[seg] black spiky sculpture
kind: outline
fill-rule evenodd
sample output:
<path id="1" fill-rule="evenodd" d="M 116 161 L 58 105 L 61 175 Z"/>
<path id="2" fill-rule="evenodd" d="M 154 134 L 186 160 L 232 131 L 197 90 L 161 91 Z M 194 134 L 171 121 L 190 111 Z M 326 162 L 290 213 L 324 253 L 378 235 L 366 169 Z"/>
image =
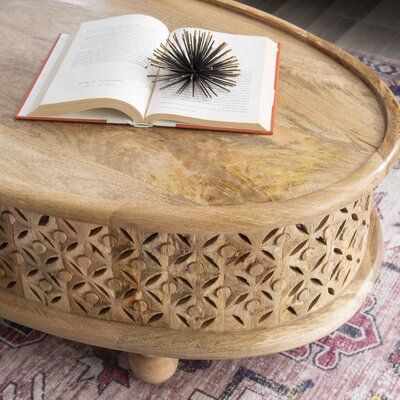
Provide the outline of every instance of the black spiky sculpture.
<path id="1" fill-rule="evenodd" d="M 240 71 L 237 58 L 233 55 L 228 55 L 232 50 L 227 48 L 228 44 L 224 42 L 214 48 L 215 40 L 210 32 L 201 32 L 197 30 L 190 32 L 184 30 L 181 37 L 182 41 L 179 40 L 176 34 L 172 34 L 172 39 L 167 39 L 166 45 L 162 44 L 153 53 L 154 58 L 149 59 L 151 65 L 167 72 L 154 75 L 148 75 L 148 77 L 154 78 L 153 82 L 163 82 L 166 84 L 159 89 L 164 89 L 173 85 L 178 85 L 177 94 L 181 93 L 187 88 L 191 86 L 192 92 L 194 98 L 196 85 L 203 92 L 206 97 L 218 96 L 214 89 L 218 87 L 226 91 L 237 84 L 235 78 L 240 75 Z"/>

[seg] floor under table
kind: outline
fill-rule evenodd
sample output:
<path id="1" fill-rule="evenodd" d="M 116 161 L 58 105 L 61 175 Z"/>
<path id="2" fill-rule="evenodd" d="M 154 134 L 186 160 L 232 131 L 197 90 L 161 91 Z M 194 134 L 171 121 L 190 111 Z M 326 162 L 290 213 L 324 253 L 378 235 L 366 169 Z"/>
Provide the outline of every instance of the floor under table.
<path id="1" fill-rule="evenodd" d="M 400 60 L 400 0 L 394 0 L 261 0 L 239 0 L 242 2 L 270 13 L 295 24 L 341 47 L 356 49 Z"/>

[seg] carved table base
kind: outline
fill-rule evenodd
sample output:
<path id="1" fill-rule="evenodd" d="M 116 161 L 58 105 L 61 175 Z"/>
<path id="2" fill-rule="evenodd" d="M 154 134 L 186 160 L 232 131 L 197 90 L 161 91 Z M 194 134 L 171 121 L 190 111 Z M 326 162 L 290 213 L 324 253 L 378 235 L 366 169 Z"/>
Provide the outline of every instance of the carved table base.
<path id="1" fill-rule="evenodd" d="M 349 319 L 358 309 L 371 289 L 378 273 L 382 255 L 382 238 L 377 217 L 371 211 L 370 197 L 366 197 L 337 212 L 310 222 L 253 233 L 198 235 L 147 233 L 132 229 L 119 229 L 44 216 L 4 207 L 0 227 L 0 315 L 13 321 L 59 336 L 95 345 L 154 356 L 150 357 L 130 353 L 129 362 L 136 376 L 148 382 L 159 383 L 169 378 L 176 369 L 177 358 L 208 359 L 238 358 L 278 352 L 303 345 L 326 335 Z"/>

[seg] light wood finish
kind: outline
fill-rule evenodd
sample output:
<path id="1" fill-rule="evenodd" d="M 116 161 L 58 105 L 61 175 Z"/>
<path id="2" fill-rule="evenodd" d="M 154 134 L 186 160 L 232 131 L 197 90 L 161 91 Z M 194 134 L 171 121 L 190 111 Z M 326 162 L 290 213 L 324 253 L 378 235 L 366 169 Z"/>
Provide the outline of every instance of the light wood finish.
<path id="1" fill-rule="evenodd" d="M 0 205 L 0 289 L 60 310 L 94 318 L 187 331 L 193 330 L 226 332 L 270 327 L 293 321 L 321 309 L 338 297 L 356 276 L 364 256 L 370 223 L 371 197 L 367 196 L 331 214 L 303 223 L 286 226 L 270 226 L 256 232 L 241 231 L 234 234 L 194 234 L 156 232 L 91 224 L 33 213 Z"/>
<path id="2" fill-rule="evenodd" d="M 118 226 L 137 226 L 143 229 L 178 233 L 184 225 L 187 232 L 236 232 L 240 230 L 261 229 L 267 225 L 279 226 L 307 220 L 336 210 L 354 201 L 373 188 L 385 175 L 396 156 L 399 146 L 399 107 L 391 92 L 368 68 L 345 52 L 280 19 L 229 0 L 218 0 L 211 3 L 193 0 L 163 1 L 137 1 L 117 0 L 98 3 L 96 7 L 72 4 L 67 1 L 53 3 L 42 0 L 30 3 L 4 0 L 1 4 L 0 21 L 2 25 L 0 54 L 3 64 L 0 80 L 1 125 L 0 136 L 0 200 L 4 203 L 42 214 L 48 213 L 76 220 Z M 153 128 L 145 130 L 122 126 L 96 126 L 79 124 L 14 121 L 13 113 L 59 31 L 69 32 L 82 21 L 108 16 L 134 12 L 151 14 L 167 23 L 171 29 L 182 26 L 196 26 L 235 33 L 266 35 L 283 43 L 283 55 L 279 86 L 276 135 L 270 137 Z"/>
<path id="3" fill-rule="evenodd" d="M 345 322 L 359 307 L 370 290 L 379 269 L 382 252 L 382 239 L 376 217 L 371 214 L 371 191 L 388 172 L 399 151 L 399 106 L 391 92 L 369 69 L 343 51 L 290 24 L 231 0 L 198 1 L 194 0 L 137 1 L 117 0 L 95 4 L 39 1 L 34 3 L 4 0 L 0 6 L 0 55 L 3 65 L 0 80 L 1 123 L 0 128 L 0 316 L 73 340 L 157 357 L 214 358 L 245 357 L 286 350 L 320 338 Z M 235 33 L 265 35 L 283 43 L 276 134 L 271 137 L 166 129 L 136 129 L 131 127 L 15 121 L 11 115 L 58 31 L 67 32 L 83 20 L 136 12 L 150 14 L 167 22 L 170 28 L 193 26 Z M 149 380 L 149 371 L 166 362 L 131 356 L 140 360 L 136 373 Z M 172 360 L 164 372 L 172 373 Z"/>
<path id="4" fill-rule="evenodd" d="M 142 356 L 144 355 L 129 353 L 128 358 L 130 367 L 135 377 L 145 382 L 153 384 L 158 384 L 162 383 L 170 378 L 175 372 L 177 368 L 178 364 L 178 360 L 176 359 L 161 357 L 156 357 Z"/>
<path id="5" fill-rule="evenodd" d="M 263 329 L 259 329 L 248 331 L 220 332 L 184 331 L 133 325 L 119 322 L 105 321 L 64 312 L 53 307 L 49 307 L 36 302 L 32 302 L 4 291 L 0 290 L 0 315 L 21 324 L 72 340 L 134 353 L 143 353 L 152 356 L 194 359 L 225 359 L 247 357 L 280 352 L 309 343 L 326 335 L 346 322 L 360 307 L 371 290 L 379 272 L 383 254 L 383 240 L 377 215 L 373 212 L 367 248 L 362 264 L 356 275 L 345 291 L 326 307 L 290 323 Z"/>

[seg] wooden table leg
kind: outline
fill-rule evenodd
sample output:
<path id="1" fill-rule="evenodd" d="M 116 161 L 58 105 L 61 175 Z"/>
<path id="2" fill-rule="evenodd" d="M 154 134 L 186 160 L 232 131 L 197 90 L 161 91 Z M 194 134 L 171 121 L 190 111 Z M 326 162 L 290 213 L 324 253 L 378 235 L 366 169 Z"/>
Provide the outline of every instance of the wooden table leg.
<path id="1" fill-rule="evenodd" d="M 145 382 L 153 384 L 159 384 L 164 382 L 170 378 L 175 372 L 177 368 L 179 360 L 174 358 L 158 357 L 147 356 L 133 353 L 129 353 L 128 356 L 130 367 L 135 377 Z"/>

